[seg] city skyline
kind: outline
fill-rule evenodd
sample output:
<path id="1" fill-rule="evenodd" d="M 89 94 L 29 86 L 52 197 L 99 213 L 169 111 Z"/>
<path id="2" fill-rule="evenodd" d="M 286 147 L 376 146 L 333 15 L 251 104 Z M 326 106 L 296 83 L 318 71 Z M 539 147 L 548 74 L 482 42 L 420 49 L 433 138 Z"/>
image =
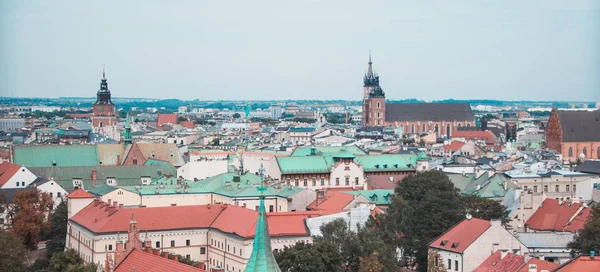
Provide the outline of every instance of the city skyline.
<path id="1" fill-rule="evenodd" d="M 423 100 L 468 99 L 600 101 L 600 54 L 595 50 L 600 44 L 600 6 L 598 2 L 580 0 L 562 4 L 557 1 L 519 3 L 519 10 L 513 9 L 517 2 L 454 3 L 416 4 L 405 1 L 372 4 L 365 10 L 362 2 L 288 3 L 272 2 L 268 5 L 240 3 L 235 10 L 222 3 L 184 3 L 135 2 L 119 3 L 112 1 L 81 3 L 27 3 L 8 1 L 0 3 L 1 24 L 0 76 L 2 97 L 92 97 L 98 89 L 104 64 L 110 89 L 115 97 L 169 98 L 211 100 L 332 99 L 357 100 L 361 98 L 362 82 L 371 49 L 375 69 L 381 77 L 381 86 L 390 100 L 414 98 Z"/>

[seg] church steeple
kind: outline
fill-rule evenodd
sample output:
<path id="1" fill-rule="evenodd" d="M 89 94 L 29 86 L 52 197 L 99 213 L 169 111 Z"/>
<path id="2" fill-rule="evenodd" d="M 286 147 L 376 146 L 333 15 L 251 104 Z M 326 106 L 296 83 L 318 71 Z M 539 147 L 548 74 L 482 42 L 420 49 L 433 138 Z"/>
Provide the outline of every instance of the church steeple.
<path id="1" fill-rule="evenodd" d="M 103 68 L 101 81 L 100 86 L 100 88 L 97 93 L 97 100 L 95 104 L 97 104 L 112 105 L 113 103 L 111 99 L 111 94 L 109 88 L 108 90 L 108 85 L 107 80 L 105 74 L 105 69 Z"/>
<path id="2" fill-rule="evenodd" d="M 257 224 L 256 225 L 256 230 L 254 239 L 253 250 L 244 272 L 282 272 L 278 265 L 272 252 L 265 206 L 264 201 L 265 197 L 262 193 L 268 189 L 263 185 L 257 188 L 261 192 Z"/>
<path id="3" fill-rule="evenodd" d="M 125 128 L 124 137 L 124 145 L 127 146 L 131 144 L 132 143 L 131 132 L 131 124 L 129 112 L 127 112 Z"/>
<path id="4" fill-rule="evenodd" d="M 366 73 L 364 77 L 364 87 L 374 87 L 378 85 L 379 83 L 379 76 L 375 73 L 374 73 L 372 65 L 373 64 L 370 51 L 369 52 L 369 57 L 368 68 Z"/>

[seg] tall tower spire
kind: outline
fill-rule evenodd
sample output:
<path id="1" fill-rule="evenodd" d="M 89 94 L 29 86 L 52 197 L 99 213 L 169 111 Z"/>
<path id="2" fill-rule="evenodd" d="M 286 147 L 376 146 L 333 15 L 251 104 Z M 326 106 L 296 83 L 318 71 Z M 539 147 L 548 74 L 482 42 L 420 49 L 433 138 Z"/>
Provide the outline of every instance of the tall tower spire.
<path id="1" fill-rule="evenodd" d="M 371 50 L 369 50 L 369 55 L 368 70 L 366 76 L 366 78 L 372 78 L 374 77 L 372 65 Z"/>
<path id="2" fill-rule="evenodd" d="M 267 220 L 266 215 L 266 211 L 264 201 L 265 198 L 263 194 L 267 189 L 263 184 L 256 189 L 261 193 L 259 206 L 258 219 L 256 225 L 256 230 L 254 239 L 253 250 L 244 272 L 282 272 L 278 265 L 272 252 Z"/>
<path id="3" fill-rule="evenodd" d="M 125 128 L 124 137 L 124 145 L 127 146 L 131 144 L 132 143 L 131 132 L 131 119 L 129 113 L 130 112 L 127 112 Z"/>

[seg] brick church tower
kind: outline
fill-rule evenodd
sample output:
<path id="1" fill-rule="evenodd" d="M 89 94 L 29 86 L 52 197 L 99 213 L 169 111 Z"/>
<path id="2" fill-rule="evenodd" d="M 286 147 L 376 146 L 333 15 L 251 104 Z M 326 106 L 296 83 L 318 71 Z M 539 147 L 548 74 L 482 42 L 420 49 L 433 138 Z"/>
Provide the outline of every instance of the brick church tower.
<path id="1" fill-rule="evenodd" d="M 93 114 L 91 118 L 93 132 L 104 135 L 106 137 L 118 140 L 120 139 L 120 134 L 117 125 L 117 119 L 115 113 L 115 106 L 111 99 L 111 94 L 108 85 L 104 70 L 103 70 L 100 88 L 97 93 L 97 99 L 93 106 Z"/>
<path id="2" fill-rule="evenodd" d="M 363 101 L 362 114 L 362 121 L 363 127 L 385 127 L 385 94 L 379 84 L 379 76 L 373 72 L 371 56 L 369 54 L 368 70 L 364 77 Z"/>

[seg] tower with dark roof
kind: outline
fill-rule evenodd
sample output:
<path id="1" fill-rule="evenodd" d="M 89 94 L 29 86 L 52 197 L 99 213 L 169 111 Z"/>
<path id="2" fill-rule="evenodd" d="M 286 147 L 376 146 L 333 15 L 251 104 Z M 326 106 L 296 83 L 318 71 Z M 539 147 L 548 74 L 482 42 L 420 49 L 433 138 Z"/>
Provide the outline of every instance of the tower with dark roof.
<path id="1" fill-rule="evenodd" d="M 282 272 L 278 265 L 272 252 L 271 244 L 268 227 L 268 224 L 266 216 L 266 211 L 264 202 L 265 196 L 262 194 L 267 188 L 263 185 L 257 188 L 261 193 L 257 223 L 256 224 L 256 230 L 254 239 L 253 250 L 244 271 L 247 272 L 273 272 L 271 271 Z"/>
<path id="2" fill-rule="evenodd" d="M 111 98 L 111 93 L 108 87 L 108 85 L 105 72 L 103 68 L 100 88 L 97 92 L 97 99 L 93 106 L 93 113 L 91 119 L 93 132 L 100 134 L 106 137 L 118 140 L 120 139 L 120 132 L 117 126 L 117 119 L 115 113 L 115 106 Z"/>
<path id="3" fill-rule="evenodd" d="M 124 145 L 127 146 L 131 144 L 132 143 L 131 126 L 131 119 L 128 111 L 126 118 L 126 121 L 124 135 Z"/>
<path id="4" fill-rule="evenodd" d="M 373 71 L 371 55 L 369 54 L 368 68 L 364 78 L 363 95 L 363 102 L 362 119 L 363 127 L 381 127 L 385 126 L 385 93 L 379 84 L 379 76 Z"/>

